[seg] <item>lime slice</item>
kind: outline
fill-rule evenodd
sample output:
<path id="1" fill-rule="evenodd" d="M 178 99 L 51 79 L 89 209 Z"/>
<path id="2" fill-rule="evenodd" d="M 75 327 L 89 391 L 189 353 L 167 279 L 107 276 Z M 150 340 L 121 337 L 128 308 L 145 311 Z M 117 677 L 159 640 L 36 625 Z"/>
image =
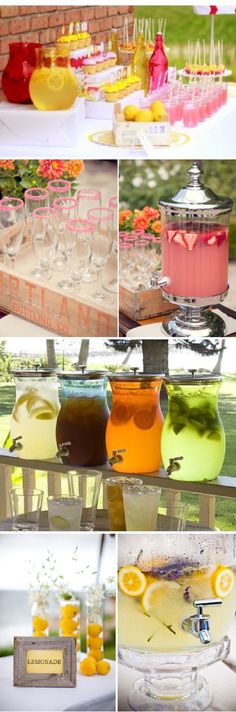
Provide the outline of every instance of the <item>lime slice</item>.
<path id="1" fill-rule="evenodd" d="M 64 518 L 59 516 L 54 516 L 50 518 L 50 521 L 53 526 L 54 527 L 59 530 L 69 530 L 70 528 L 69 522 Z"/>
<path id="2" fill-rule="evenodd" d="M 54 71 L 52 72 L 51 72 L 47 80 L 47 83 L 49 90 L 57 92 L 62 90 L 64 86 L 64 79 L 58 71 Z"/>

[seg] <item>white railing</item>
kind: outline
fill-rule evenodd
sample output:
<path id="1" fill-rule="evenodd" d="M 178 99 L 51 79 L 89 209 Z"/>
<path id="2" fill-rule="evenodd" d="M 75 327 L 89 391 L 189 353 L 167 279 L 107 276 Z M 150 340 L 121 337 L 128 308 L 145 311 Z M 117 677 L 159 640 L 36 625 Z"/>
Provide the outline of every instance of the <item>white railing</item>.
<path id="1" fill-rule="evenodd" d="M 39 486 L 39 479 L 45 473 L 44 485 L 45 501 L 48 495 L 60 495 L 62 492 L 65 475 L 71 467 L 57 461 L 27 460 L 18 457 L 4 449 L 0 449 L 0 521 L 10 516 L 9 491 L 14 484 L 16 473 L 19 478 L 20 485 L 24 487 L 25 491 Z M 183 482 L 170 480 L 165 471 L 161 471 L 150 475 L 142 475 L 145 483 L 159 486 L 165 491 L 167 507 L 180 502 L 182 494 L 186 492 L 198 495 L 199 501 L 199 521 L 197 525 L 203 528 L 215 529 L 215 516 L 216 496 L 236 500 L 236 478 L 222 475 L 213 481 L 201 483 L 195 482 Z M 104 481 L 109 476 L 117 474 L 108 466 L 93 468 L 102 471 Z M 102 491 L 99 501 L 99 507 L 106 510 L 106 504 L 105 487 Z M 81 470 L 73 466 L 73 470 Z"/>

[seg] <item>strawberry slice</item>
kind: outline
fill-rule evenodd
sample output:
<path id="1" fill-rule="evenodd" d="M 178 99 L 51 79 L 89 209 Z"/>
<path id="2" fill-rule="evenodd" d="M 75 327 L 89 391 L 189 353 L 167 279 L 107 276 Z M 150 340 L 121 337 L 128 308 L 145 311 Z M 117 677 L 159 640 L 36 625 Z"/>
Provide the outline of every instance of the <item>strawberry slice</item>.
<path id="1" fill-rule="evenodd" d="M 217 240 L 216 236 L 214 234 L 207 242 L 207 244 L 212 246 L 212 245 L 216 244 Z"/>
<path id="2" fill-rule="evenodd" d="M 171 242 L 174 238 L 177 233 L 177 231 L 175 230 L 168 230 L 167 234 L 168 236 L 168 240 L 170 244 Z"/>
<path id="3" fill-rule="evenodd" d="M 219 246 L 225 241 L 227 237 L 227 233 L 226 230 L 222 229 L 222 230 L 217 232 L 216 235 L 217 245 Z"/>
<path id="4" fill-rule="evenodd" d="M 178 244 L 182 246 L 186 249 L 187 246 L 185 242 L 184 237 L 180 232 L 177 232 L 173 237 L 173 241 Z"/>
<path id="5" fill-rule="evenodd" d="M 198 239 L 198 237 L 197 233 L 187 233 L 187 231 L 184 235 L 184 239 L 187 246 L 190 251 L 193 249 Z"/>

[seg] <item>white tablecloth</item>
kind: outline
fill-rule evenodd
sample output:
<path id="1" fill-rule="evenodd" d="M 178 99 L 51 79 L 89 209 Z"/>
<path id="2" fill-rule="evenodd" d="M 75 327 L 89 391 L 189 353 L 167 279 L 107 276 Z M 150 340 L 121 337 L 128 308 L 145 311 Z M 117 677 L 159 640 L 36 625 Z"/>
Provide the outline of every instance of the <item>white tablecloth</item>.
<path id="1" fill-rule="evenodd" d="M 105 676 L 97 675 L 89 678 L 78 673 L 77 688 L 37 688 L 13 687 L 13 657 L 9 656 L 0 659 L 0 710 L 15 712 L 60 712 L 72 710 L 84 712 L 90 712 L 98 710 L 102 712 L 113 712 L 115 708 L 115 663 L 111 661 L 111 670 L 109 674 Z"/>
<path id="2" fill-rule="evenodd" d="M 231 640 L 231 649 L 230 654 L 226 662 L 218 662 L 201 671 L 201 675 L 206 679 L 212 693 L 212 701 L 208 709 L 211 712 L 236 712 L 236 619 L 230 630 L 229 636 Z M 131 709 L 128 702 L 128 695 L 135 680 L 143 674 L 133 670 L 123 665 L 119 664 L 118 669 L 119 707 L 118 705 L 119 712 L 126 712 Z"/>
<path id="3" fill-rule="evenodd" d="M 218 112 L 194 129 L 184 129 L 182 122 L 175 124 L 173 131 L 191 138 L 185 143 L 173 143 L 168 147 L 152 148 L 150 158 L 177 159 L 193 158 L 210 159 L 236 159 L 236 97 L 230 97 L 226 106 L 222 107 Z M 101 145 L 89 140 L 89 136 L 111 129 L 111 122 L 104 120 L 86 119 L 81 122 L 81 130 L 75 140 L 74 146 L 65 148 L 61 146 L 47 147 L 18 144 L 1 146 L 1 158 L 45 158 L 45 153 L 48 158 L 74 158 L 78 156 L 87 159 L 141 158 L 147 156 L 141 148 L 117 148 L 113 146 Z"/>

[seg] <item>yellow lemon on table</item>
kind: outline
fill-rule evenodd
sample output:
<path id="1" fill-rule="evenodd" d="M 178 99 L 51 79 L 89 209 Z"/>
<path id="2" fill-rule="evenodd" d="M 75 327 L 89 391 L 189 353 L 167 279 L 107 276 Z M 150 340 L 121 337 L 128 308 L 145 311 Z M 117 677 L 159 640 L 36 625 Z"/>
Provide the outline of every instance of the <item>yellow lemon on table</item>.
<path id="1" fill-rule="evenodd" d="M 85 657 L 80 663 L 80 671 L 83 675 L 90 676 L 94 675 L 96 672 L 96 664 L 95 660 L 91 657 Z"/>
<path id="2" fill-rule="evenodd" d="M 137 114 L 135 118 L 135 121 L 138 122 L 153 122 L 153 115 L 151 110 L 149 109 L 140 109 Z"/>
<path id="3" fill-rule="evenodd" d="M 108 661 L 103 660 L 99 662 L 98 661 L 96 668 L 98 674 L 105 675 L 109 673 L 111 667 Z"/>
<path id="4" fill-rule="evenodd" d="M 165 108 L 163 102 L 159 100 L 156 100 L 151 104 L 150 109 L 153 112 L 161 112 L 165 111 Z"/>
<path id="5" fill-rule="evenodd" d="M 118 581 L 119 587 L 122 592 L 130 596 L 135 597 L 142 595 L 146 587 L 146 579 L 145 575 L 141 572 L 139 568 L 135 566 L 128 565 L 121 568 L 118 575 Z"/>
<path id="6" fill-rule="evenodd" d="M 124 115 L 126 120 L 129 121 L 134 121 L 139 111 L 139 107 L 138 107 L 134 105 L 127 105 L 124 109 Z"/>
<path id="7" fill-rule="evenodd" d="M 234 575 L 232 570 L 228 567 L 221 565 L 212 573 L 211 579 L 211 583 L 212 589 L 216 597 L 224 598 L 231 593 L 234 585 Z"/>

